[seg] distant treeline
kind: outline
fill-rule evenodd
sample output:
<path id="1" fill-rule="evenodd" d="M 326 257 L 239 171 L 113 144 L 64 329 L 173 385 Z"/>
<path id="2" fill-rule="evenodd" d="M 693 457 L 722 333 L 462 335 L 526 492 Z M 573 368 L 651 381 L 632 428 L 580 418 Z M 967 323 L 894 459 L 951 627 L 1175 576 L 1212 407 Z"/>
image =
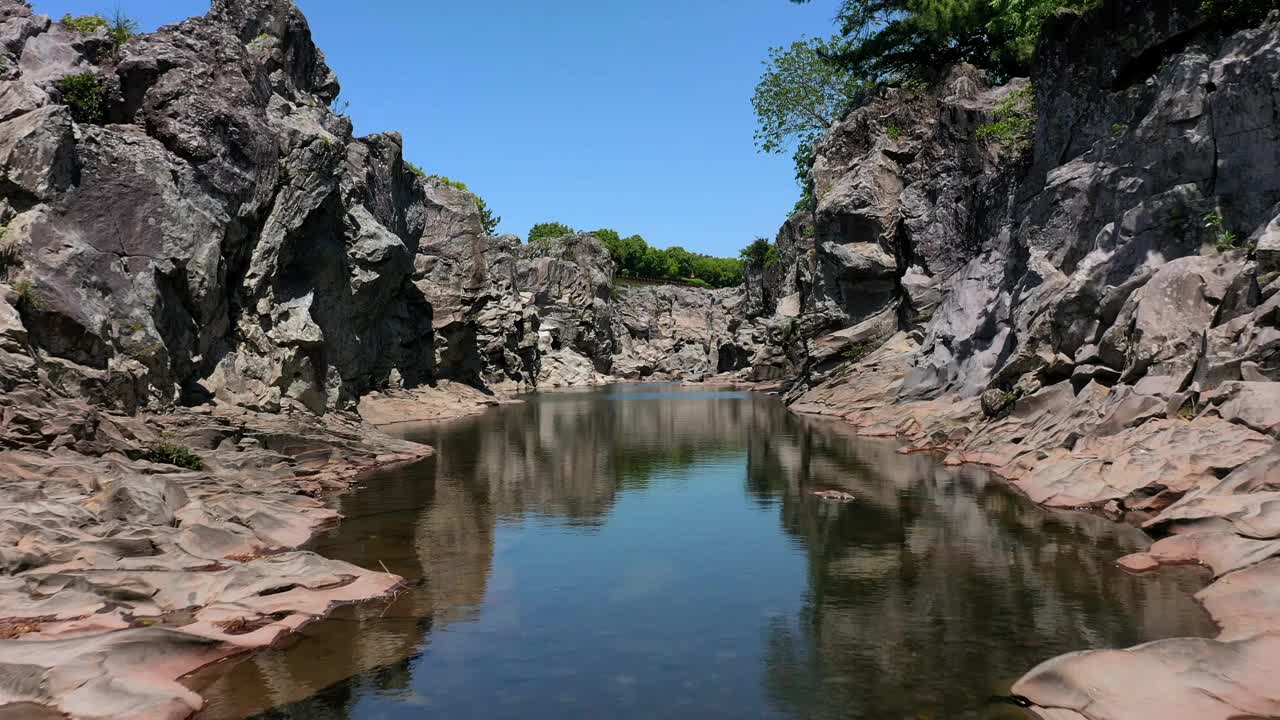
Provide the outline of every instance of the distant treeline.
<path id="1" fill-rule="evenodd" d="M 688 251 L 680 247 L 661 249 L 650 246 L 640 234 L 623 238 L 617 231 L 608 228 L 591 231 L 610 252 L 619 276 L 649 280 L 682 282 L 698 286 L 719 288 L 739 286 L 743 281 L 743 262 L 735 258 L 719 258 Z M 536 244 L 574 233 L 572 228 L 557 222 L 535 224 L 529 234 L 529 244 Z"/>

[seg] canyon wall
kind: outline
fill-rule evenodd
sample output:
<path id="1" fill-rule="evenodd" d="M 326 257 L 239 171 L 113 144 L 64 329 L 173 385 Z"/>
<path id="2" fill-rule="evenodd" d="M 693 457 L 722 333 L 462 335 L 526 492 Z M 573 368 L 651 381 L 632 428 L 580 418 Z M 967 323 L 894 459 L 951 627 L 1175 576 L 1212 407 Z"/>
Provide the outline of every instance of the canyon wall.
<path id="1" fill-rule="evenodd" d="M 782 381 L 795 410 L 841 417 L 864 433 L 903 437 L 916 448 L 991 467 L 1044 505 L 1093 508 L 1163 536 L 1150 552 L 1124 560 L 1136 570 L 1195 560 L 1220 578 L 1200 596 L 1225 633 L 1215 640 L 1172 641 L 1124 652 L 1068 656 L 1036 670 L 1014 690 L 1050 718 L 1280 716 L 1280 696 L 1250 669 L 1280 666 L 1273 598 L 1280 585 L 1277 454 L 1280 402 L 1280 14 L 1259 27 L 1225 35 L 1203 19 L 1200 0 L 1106 0 L 1086 15 L 1058 14 L 1046 25 L 1031 78 L 996 84 L 972 67 L 956 66 L 936 88 L 889 91 L 841 121 L 818 143 L 811 177 L 817 207 L 788 219 L 777 236 L 778 262 L 749 270 L 744 288 L 715 291 L 617 282 L 607 252 L 588 234 L 532 246 L 485 234 L 474 195 L 407 166 L 397 133 L 354 137 L 350 119 L 332 108 L 340 86 L 291 0 L 214 0 L 208 14 L 115 45 L 105 31 L 78 33 L 12 0 L 0 0 L 0 411 L 0 464 L 16 477 L 0 498 L 13 514 L 0 562 L 25 577 L 7 585 L 5 614 L 120 631 L 203 664 L 229 636 L 215 612 L 202 625 L 204 645 L 161 628 L 138 628 L 120 607 L 99 617 L 93 591 L 75 596 L 76 617 L 56 617 L 42 573 L 71 544 L 84 550 L 70 576 L 143 555 L 172 566 L 165 593 L 203 572 L 235 573 L 256 591 L 278 564 L 291 564 L 310 616 L 323 614 L 326 578 L 345 573 L 384 590 L 388 579 L 310 557 L 256 558 L 257 549 L 297 545 L 328 517 L 312 496 L 350 480 L 330 467 L 343 457 L 369 466 L 422 451 L 374 437 L 343 414 L 369 395 L 427 388 L 481 406 L 492 393 L 630 379 Z M 145 461 L 146 448 L 173 436 L 211 463 L 200 475 Z M 122 675 L 89 701 L 149 688 Z M 274 637 L 287 629 L 264 604 L 255 633 Z M 179 509 L 210 532 L 191 539 L 171 521 Z M 85 531 L 118 525 L 135 540 L 106 543 Z M 32 684 L 31 702 L 62 702 Z M 0 661 L 24 664 L 21 647 Z"/>
<path id="2" fill-rule="evenodd" d="M 1127 384 L 1165 398 L 1194 386 L 1207 390 L 1227 382 L 1280 381 L 1280 336 L 1272 307 L 1280 261 L 1280 125 L 1274 111 L 1277 29 L 1274 17 L 1262 27 L 1221 38 L 1201 16 L 1200 2 L 1108 3 L 1088 15 L 1060 14 L 1046 26 L 1031 83 L 1019 79 L 994 87 L 974 68 L 960 66 L 932 92 L 894 90 L 841 121 L 819 142 L 812 177 L 818 207 L 787 222 L 777 238 L 785 266 L 755 280 L 758 310 L 775 331 L 802 346 L 789 357 L 805 389 L 822 380 L 839 361 L 864 354 L 901 330 L 920 347 L 898 396 L 905 401 L 1013 389 L 1020 381 Z M 1025 136 L 1003 136 L 990 130 L 1034 98 Z M 775 342 L 759 358 L 779 352 Z"/>
<path id="3" fill-rule="evenodd" d="M 1085 14 L 1060 13 L 1044 29 L 1031 79 L 995 85 L 973 68 L 957 67 L 931 91 L 892 91 L 838 123 L 819 143 L 812 175 L 817 210 L 788 220 L 778 238 L 781 252 L 800 243 L 799 262 L 756 277 L 748 285 L 771 341 L 756 352 L 757 376 L 790 375 L 792 410 L 842 418 L 864 434 L 902 437 L 912 449 L 946 453 L 948 462 L 990 466 L 1039 504 L 1093 510 L 1146 529 L 1158 539 L 1149 551 L 1119 559 L 1131 571 L 1150 572 L 1165 564 L 1198 563 L 1213 569 L 1214 582 L 1197 596 L 1223 632 L 1215 639 L 1171 639 L 1124 650 L 1075 653 L 1047 661 L 1014 686 L 1015 699 L 1046 719 L 1280 716 L 1280 697 L 1268 678 L 1280 664 L 1274 597 L 1280 584 L 1280 532 L 1273 500 L 1280 483 L 1280 123 L 1276 113 L 1280 55 L 1280 11 L 1256 28 L 1222 34 L 1195 0 L 1108 0 Z"/>
<path id="4" fill-rule="evenodd" d="M 4 71 L 0 107 L 0 223 L 5 227 L 3 269 L 35 361 L 59 391 L 122 411 L 217 401 L 270 412 L 290 403 L 318 412 L 353 407 L 363 393 L 457 380 L 489 391 L 593 383 L 617 374 L 629 378 L 699 378 L 744 366 L 751 338 L 729 329 L 733 292 L 614 287 L 612 260 L 593 236 L 573 236 L 531 248 L 512 237 L 486 237 L 475 196 L 439 178 L 421 176 L 404 162 L 398 133 L 354 137 L 350 118 L 333 109 L 340 88 L 299 11 L 289 0 L 216 0 L 209 13 L 114 46 L 105 29 L 82 34 L 10 0 L 0 2 Z"/>

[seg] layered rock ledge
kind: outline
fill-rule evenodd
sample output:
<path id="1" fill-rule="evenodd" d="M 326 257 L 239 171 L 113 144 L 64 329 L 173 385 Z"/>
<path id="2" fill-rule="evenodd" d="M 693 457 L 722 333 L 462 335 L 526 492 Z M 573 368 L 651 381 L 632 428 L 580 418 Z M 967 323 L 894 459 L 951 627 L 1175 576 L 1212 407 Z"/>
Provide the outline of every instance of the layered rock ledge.
<path id="1" fill-rule="evenodd" d="M 1280 717 L 1280 607 L 1273 598 L 1280 588 L 1280 294 L 1275 239 L 1280 222 L 1280 120 L 1274 113 L 1275 78 L 1280 71 L 1280 12 L 1257 28 L 1222 36 L 1203 20 L 1198 3 L 1113 0 L 1084 15 L 1060 14 L 1046 27 L 1032 79 L 994 87 L 972 68 L 958 67 L 933 93 L 894 93 L 844 119 L 820 142 L 813 177 L 818 203 L 813 215 L 793 217 L 778 236 L 780 249 L 810 260 L 758 283 L 763 298 L 777 303 L 768 327 L 790 344 L 770 347 L 776 365 L 794 368 L 793 410 L 842 418 L 867 435 L 901 436 L 914 451 L 946 452 L 948 462 L 986 465 L 1047 507 L 1090 509 L 1142 527 L 1158 538 L 1148 552 L 1117 560 L 1132 572 L 1152 572 L 1167 564 L 1198 563 L 1211 569 L 1215 580 L 1197 596 L 1222 630 L 1216 639 L 1171 639 L 1123 650 L 1087 651 L 1047 661 L 1018 682 L 1012 692 L 1038 716 L 1049 719 Z M 1001 118 L 1017 96 L 1036 99 L 1034 137 L 983 139 L 976 130 Z"/>
<path id="2" fill-rule="evenodd" d="M 201 702 L 172 679 L 242 648 L 263 646 L 338 604 L 392 592 L 397 578 L 292 550 L 336 517 L 318 497 L 347 486 L 359 472 L 430 452 L 379 433 L 373 426 L 477 412 L 515 391 L 594 384 L 616 379 L 778 383 L 798 411 L 838 416 L 868 434 L 901 436 L 916 450 L 990 466 L 1045 506 L 1092 508 L 1160 536 L 1148 552 L 1120 560 L 1134 572 L 1198 561 L 1216 575 L 1199 597 L 1222 628 L 1221 636 L 1064 656 L 1035 669 L 1013 689 L 1044 719 L 1280 717 L 1277 590 L 1280 585 L 1280 476 L 1280 128 L 1273 81 L 1280 75 L 1280 17 L 1224 37 L 1203 21 L 1200 0 L 1106 0 L 1087 15 L 1056 15 L 1044 32 L 1033 77 L 998 85 L 963 65 L 930 91 L 892 91 L 838 123 L 816 146 L 813 211 L 792 216 L 778 233 L 779 264 L 751 270 L 741 291 L 622 286 L 597 239 L 580 234 L 535 247 L 486 234 L 472 194 L 406 166 L 397 133 L 359 137 L 332 105 L 340 86 L 290 0 L 214 0 L 209 13 L 114 46 L 104 32 L 77 33 L 12 0 L 0 0 L 0 296 L 0 705 L 32 715 L 37 707 L 84 718 L 188 717 Z M 992 139 L 979 131 L 1035 98 L 1035 136 Z M 161 446 L 190 450 L 201 470 L 148 461 Z M 69 97 L 62 82 L 71 76 L 98 89 L 96 109 Z"/>
<path id="3" fill-rule="evenodd" d="M 514 237 L 486 237 L 476 196 L 441 178 L 423 175 L 405 163 L 398 133 L 354 137 L 351 120 L 336 110 L 340 87 L 291 0 L 214 0 L 208 13 L 116 45 L 104 28 L 87 34 L 35 13 L 23 2 L 0 0 L 0 473 L 0 712 L 32 715 L 38 707 L 79 718 L 183 718 L 202 703 L 173 679 L 230 653 L 267 645 L 339 604 L 393 593 L 399 578 L 295 550 L 338 517 L 321 499 L 374 468 L 424 457 L 431 449 L 385 436 L 375 426 L 478 413 L 517 391 L 631 380 L 698 379 L 745 370 L 761 333 L 736 311 L 741 292 L 615 286 L 613 262 L 594 236 L 578 235 L 531 247 Z"/>

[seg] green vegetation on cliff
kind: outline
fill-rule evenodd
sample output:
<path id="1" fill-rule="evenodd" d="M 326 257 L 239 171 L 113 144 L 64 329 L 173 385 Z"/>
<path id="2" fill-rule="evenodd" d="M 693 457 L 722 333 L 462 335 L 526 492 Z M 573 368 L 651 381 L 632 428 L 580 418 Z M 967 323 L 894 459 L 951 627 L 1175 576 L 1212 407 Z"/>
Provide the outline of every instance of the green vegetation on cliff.
<path id="1" fill-rule="evenodd" d="M 623 237 L 616 230 L 604 228 L 591 231 L 609 252 L 620 277 L 630 279 L 677 282 L 699 286 L 720 288 L 740 285 L 743 280 L 743 264 L 735 258 L 720 258 L 692 252 L 678 246 L 662 249 L 650 246 L 640 234 Z M 529 243 L 535 245 L 576 233 L 573 228 L 558 222 L 545 222 L 534 225 L 529 234 Z"/>
<path id="2" fill-rule="evenodd" d="M 575 230 L 565 224 L 557 222 L 542 222 L 534 225 L 530 230 L 528 236 L 528 240 L 529 244 L 534 245 L 540 244 L 550 240 L 575 234 Z"/>
<path id="3" fill-rule="evenodd" d="M 834 124 L 852 109 L 864 101 L 872 87 L 866 80 L 829 60 L 843 47 L 839 38 L 827 39 L 813 38 L 796 41 L 788 48 L 776 47 L 770 49 L 764 72 L 751 99 L 757 120 L 755 139 L 758 150 L 769 153 L 792 152 L 797 181 L 802 189 L 802 196 L 795 210 L 812 210 L 812 191 L 808 181 L 808 173 L 813 161 L 813 143 Z"/>
<path id="4" fill-rule="evenodd" d="M 1027 74 L 1043 22 L 1052 14 L 1065 11 L 1080 12 L 1096 5 L 1099 0 L 844 0 L 839 14 L 843 43 L 826 57 L 854 76 L 876 84 L 896 84 L 933 81 L 955 63 L 970 63 L 989 72 L 996 81 Z M 791 0 L 799 4 L 811 0 Z"/>
<path id="5" fill-rule="evenodd" d="M 204 467 L 202 459 L 188 448 L 166 440 L 150 446 L 144 457 L 149 462 L 172 465 L 194 471 L 202 471 Z"/>
<path id="6" fill-rule="evenodd" d="M 1044 22 L 1055 14 L 1087 12 L 1101 4 L 1101 0 L 844 0 L 838 15 L 842 40 L 825 48 L 821 54 L 852 76 L 880 86 L 935 81 L 955 63 L 968 63 L 987 71 L 993 80 L 1001 82 L 1015 76 L 1028 76 Z M 1278 5 L 1274 0 L 1203 0 L 1201 8 L 1206 24 L 1228 30 L 1257 25 Z M 790 0 L 800 5 L 812 0 Z"/>
<path id="7" fill-rule="evenodd" d="M 471 194 L 477 202 L 484 231 L 487 235 L 494 235 L 501 220 L 501 216 L 496 216 L 488 206 L 485 200 L 473 191 L 463 182 L 454 180 L 446 176 L 426 173 L 421 167 L 405 159 L 404 164 L 413 173 L 426 180 L 433 180 L 458 190 Z"/>
<path id="8" fill-rule="evenodd" d="M 140 27 L 138 23 L 127 15 L 120 9 L 116 9 L 110 18 L 98 14 L 75 16 L 67 12 L 61 19 L 60 24 L 68 29 L 87 34 L 91 34 L 101 29 L 106 29 L 114 47 L 118 49 L 138 33 Z"/>
<path id="9" fill-rule="evenodd" d="M 1013 92 L 996 106 L 994 122 L 980 126 L 975 134 L 979 140 L 1002 143 L 1017 152 L 1027 151 L 1030 147 L 1036 123 L 1034 88 L 1028 86 L 1020 90 Z"/>
<path id="10" fill-rule="evenodd" d="M 752 268 L 761 270 L 770 268 L 778 264 L 782 258 L 777 245 L 766 238 L 758 238 L 740 252 L 742 261 Z"/>
<path id="11" fill-rule="evenodd" d="M 69 108 L 72 117 L 77 123 L 100 124 L 105 122 L 106 106 L 106 91 L 102 78 L 92 72 L 85 72 L 64 77 L 54 84 L 61 95 L 61 102 Z"/>

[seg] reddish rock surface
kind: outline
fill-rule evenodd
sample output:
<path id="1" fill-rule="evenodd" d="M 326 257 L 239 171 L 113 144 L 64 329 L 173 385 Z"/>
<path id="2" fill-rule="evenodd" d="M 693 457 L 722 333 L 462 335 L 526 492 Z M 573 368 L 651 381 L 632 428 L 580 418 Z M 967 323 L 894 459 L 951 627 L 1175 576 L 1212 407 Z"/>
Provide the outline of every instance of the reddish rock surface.
<path id="1" fill-rule="evenodd" d="M 1158 568 L 1160 564 L 1156 558 L 1147 553 L 1137 553 L 1120 558 L 1116 563 L 1126 570 L 1136 573 L 1144 573 L 1152 571 Z"/>
<path id="2" fill-rule="evenodd" d="M 1053 507 L 1093 509 L 1168 534 L 1145 552 L 1117 559 L 1130 572 L 1156 572 L 1160 565 L 1198 563 L 1213 569 L 1216 580 L 1197 596 L 1223 631 L 1216 639 L 1170 639 L 1123 650 L 1084 651 L 1052 659 L 1031 671 L 1012 688 L 1044 720 L 1196 719 L 1280 716 L 1280 568 L 1280 532 L 1280 448 L 1248 413 L 1234 422 L 1209 412 L 1190 419 L 1168 409 L 1172 403 L 1129 386 L 1110 388 L 1091 383 L 1076 393 L 1069 384 L 1051 385 L 1018 400 L 1004 418 L 986 419 L 975 399 L 944 398 L 917 402 L 901 401 L 898 392 L 917 346 L 902 334 L 875 353 L 802 396 L 792 408 L 799 412 L 841 417 L 867 435 L 896 435 L 908 443 L 904 451 L 946 451 L 949 464 L 974 463 L 991 467 L 1038 502 Z"/>
<path id="3" fill-rule="evenodd" d="M 114 415 L 9 374 L 18 387 L 0 397 L 0 517 L 0 701 L 9 717 L 41 717 L 46 710 L 78 718 L 147 719 L 186 718 L 202 706 L 202 699 L 175 681 L 182 675 L 234 653 L 267 646 L 343 604 L 387 596 L 401 583 L 399 577 L 294 549 L 340 518 L 321 497 L 348 487 L 368 470 L 429 456 L 432 448 L 386 436 L 355 416 L 306 412 L 264 414 L 231 407 L 209 406 L 166 414 Z M 199 471 L 147 461 L 148 451 L 161 442 L 187 449 L 201 462 Z M 434 405 L 436 417 L 471 413 L 487 406 L 460 396 L 447 405 Z M 0 366 L 21 360 L 0 348 Z"/>

